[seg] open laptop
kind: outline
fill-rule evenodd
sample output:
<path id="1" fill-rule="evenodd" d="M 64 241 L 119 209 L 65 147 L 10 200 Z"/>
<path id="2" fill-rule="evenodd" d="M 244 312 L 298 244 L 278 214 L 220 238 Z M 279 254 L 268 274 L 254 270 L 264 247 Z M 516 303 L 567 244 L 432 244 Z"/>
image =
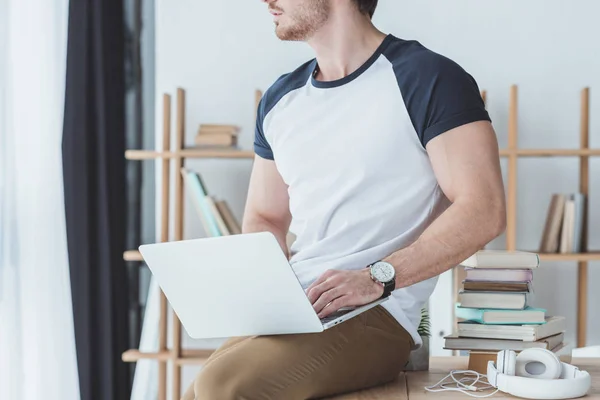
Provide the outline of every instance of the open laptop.
<path id="1" fill-rule="evenodd" d="M 320 320 L 273 234 L 269 232 L 254 233 L 143 245 L 139 249 L 144 259 L 187 332 L 193 339 L 260 335 L 322 332 L 388 300 L 382 299 L 357 308 L 339 310 L 333 315 Z"/>

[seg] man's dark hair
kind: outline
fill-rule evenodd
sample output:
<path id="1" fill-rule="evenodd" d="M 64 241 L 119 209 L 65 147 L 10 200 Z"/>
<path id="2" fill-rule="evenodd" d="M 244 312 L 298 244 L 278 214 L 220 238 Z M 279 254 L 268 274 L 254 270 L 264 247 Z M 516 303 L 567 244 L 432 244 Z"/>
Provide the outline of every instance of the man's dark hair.
<path id="1" fill-rule="evenodd" d="M 360 12 L 366 15 L 369 15 L 370 18 L 372 18 L 378 3 L 378 0 L 353 0 L 357 6 Z"/>

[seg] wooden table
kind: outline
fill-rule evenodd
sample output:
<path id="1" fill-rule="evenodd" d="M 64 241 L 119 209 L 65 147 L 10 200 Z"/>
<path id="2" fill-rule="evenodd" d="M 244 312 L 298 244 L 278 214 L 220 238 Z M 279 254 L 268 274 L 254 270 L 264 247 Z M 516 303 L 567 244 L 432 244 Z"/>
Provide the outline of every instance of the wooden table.
<path id="1" fill-rule="evenodd" d="M 375 388 L 354 393 L 330 398 L 330 400 L 406 400 L 429 399 L 473 399 L 468 395 L 457 392 L 449 392 L 433 393 L 425 391 L 423 387 L 435 384 L 452 370 L 467 369 L 468 357 L 431 357 L 429 371 L 419 372 L 408 372 L 400 374 L 397 380 L 389 384 Z M 589 372 L 592 377 L 592 387 L 584 399 L 600 399 L 600 359 L 596 358 L 571 359 L 570 363 L 577 366 L 581 369 Z M 492 399 L 507 399 L 516 397 L 498 391 L 494 396 L 488 398 Z"/>

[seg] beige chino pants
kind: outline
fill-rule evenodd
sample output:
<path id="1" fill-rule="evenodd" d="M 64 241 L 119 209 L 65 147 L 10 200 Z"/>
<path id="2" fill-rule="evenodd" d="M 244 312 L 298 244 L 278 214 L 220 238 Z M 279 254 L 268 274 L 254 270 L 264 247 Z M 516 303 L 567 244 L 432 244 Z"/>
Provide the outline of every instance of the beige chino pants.
<path id="1" fill-rule="evenodd" d="M 299 400 L 318 398 L 366 388 L 389 382 L 395 379 L 406 364 L 414 342 L 404 328 L 380 305 L 322 333 L 306 334 L 255 336 L 230 339 L 214 352 L 204 365 L 196 379 L 183 396 L 182 400 Z"/>

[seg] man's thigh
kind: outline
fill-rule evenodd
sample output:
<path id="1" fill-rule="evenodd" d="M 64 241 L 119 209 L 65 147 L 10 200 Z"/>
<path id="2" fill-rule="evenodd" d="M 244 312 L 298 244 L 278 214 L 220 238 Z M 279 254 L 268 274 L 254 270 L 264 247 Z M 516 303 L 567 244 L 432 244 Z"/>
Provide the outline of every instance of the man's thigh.
<path id="1" fill-rule="evenodd" d="M 412 342 L 408 333 L 381 307 L 377 307 L 325 332 L 316 334 L 276 335 L 239 338 L 229 341 L 208 360 L 194 383 L 195 399 L 243 399 L 247 400 L 270 399 L 305 399 L 331 395 L 377 385 L 395 379 L 408 359 Z"/>

